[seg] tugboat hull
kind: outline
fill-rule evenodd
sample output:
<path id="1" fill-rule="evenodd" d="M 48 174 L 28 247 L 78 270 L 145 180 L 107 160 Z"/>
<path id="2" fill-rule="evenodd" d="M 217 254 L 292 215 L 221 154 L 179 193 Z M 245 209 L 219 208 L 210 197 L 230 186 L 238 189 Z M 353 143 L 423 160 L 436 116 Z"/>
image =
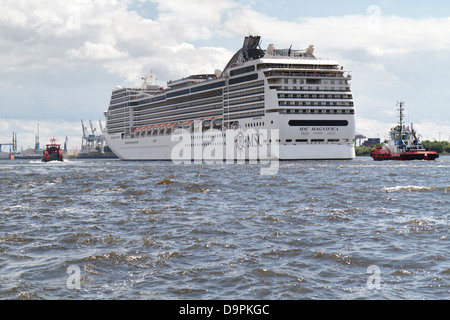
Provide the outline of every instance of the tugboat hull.
<path id="1" fill-rule="evenodd" d="M 59 161 L 63 161 L 63 157 L 62 152 L 60 149 L 58 152 L 52 153 L 44 152 L 43 159 L 42 157 L 42 162 Z"/>
<path id="2" fill-rule="evenodd" d="M 409 151 L 398 153 L 392 153 L 388 150 L 384 150 L 378 147 L 373 149 L 371 153 L 371 157 L 376 161 L 389 160 L 434 160 L 440 156 L 434 151 Z"/>
<path id="3" fill-rule="evenodd" d="M 55 139 L 51 139 L 51 144 L 46 144 L 46 149 L 43 153 L 43 155 L 42 162 L 59 161 L 63 161 L 63 152 L 61 149 L 59 144 L 55 144 Z"/>

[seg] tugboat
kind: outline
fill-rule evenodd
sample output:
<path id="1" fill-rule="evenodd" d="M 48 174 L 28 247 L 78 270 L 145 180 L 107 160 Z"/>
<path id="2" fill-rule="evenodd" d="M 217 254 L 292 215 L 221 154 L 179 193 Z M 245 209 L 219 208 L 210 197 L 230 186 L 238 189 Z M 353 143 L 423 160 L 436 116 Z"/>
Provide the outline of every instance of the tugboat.
<path id="1" fill-rule="evenodd" d="M 60 144 L 56 144 L 56 139 L 50 139 L 51 143 L 46 145 L 46 150 L 44 150 L 43 155 L 42 162 L 57 161 L 63 161 L 63 151 L 61 150 L 61 146 Z"/>
<path id="2" fill-rule="evenodd" d="M 399 125 L 391 129 L 389 141 L 380 147 L 375 147 L 371 152 L 371 156 L 375 161 L 388 160 L 434 160 L 440 156 L 434 151 L 430 151 L 422 146 L 421 142 L 418 137 L 411 123 L 411 128 L 403 124 L 403 118 L 404 102 L 399 102 L 397 105 L 400 113 L 399 118 L 400 118 Z"/>

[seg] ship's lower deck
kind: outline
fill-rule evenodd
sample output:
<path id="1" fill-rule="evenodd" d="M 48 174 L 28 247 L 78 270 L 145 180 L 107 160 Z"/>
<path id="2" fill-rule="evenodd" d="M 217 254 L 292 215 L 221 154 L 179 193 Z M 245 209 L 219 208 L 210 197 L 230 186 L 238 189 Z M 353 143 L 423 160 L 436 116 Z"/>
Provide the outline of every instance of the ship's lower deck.
<path id="1" fill-rule="evenodd" d="M 348 144 L 327 144 L 323 143 L 307 144 L 286 144 L 270 143 L 263 146 L 256 147 L 247 145 L 240 147 L 236 141 L 231 147 L 227 147 L 226 142 L 212 142 L 217 145 L 213 145 L 209 142 L 200 142 L 194 143 L 194 146 L 185 144 L 181 141 L 172 141 L 170 136 L 161 136 L 152 138 L 139 138 L 132 141 L 125 141 L 121 139 L 114 141 L 114 137 L 107 138 L 108 145 L 115 145 L 112 148 L 115 154 L 122 160 L 170 160 L 175 162 L 184 161 L 194 161 L 199 160 L 220 162 L 232 160 L 244 160 L 248 161 L 269 160 L 327 160 L 331 159 L 348 160 L 355 158 L 354 146 Z"/>
<path id="2" fill-rule="evenodd" d="M 355 155 L 353 143 L 354 125 L 353 115 L 330 120 L 303 118 L 293 115 L 272 114 L 257 118 L 242 119 L 234 123 L 235 127 L 230 126 L 230 129 L 222 130 L 213 129 L 205 130 L 198 124 L 190 130 L 174 130 L 171 134 L 157 135 L 137 134 L 133 136 L 127 136 L 120 134 L 105 135 L 107 144 L 121 160 L 167 160 L 178 161 L 203 160 L 207 161 L 254 160 L 297 160 L 320 159 L 353 159 Z"/>

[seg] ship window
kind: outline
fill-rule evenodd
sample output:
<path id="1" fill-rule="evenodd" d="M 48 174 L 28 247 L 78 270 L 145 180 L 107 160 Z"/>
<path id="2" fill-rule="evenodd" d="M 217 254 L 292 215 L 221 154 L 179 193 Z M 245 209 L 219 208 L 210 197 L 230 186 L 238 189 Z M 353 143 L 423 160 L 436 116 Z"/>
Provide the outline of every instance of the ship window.
<path id="1" fill-rule="evenodd" d="M 165 97 L 170 98 L 182 95 L 189 94 L 189 89 L 185 89 L 180 91 L 174 92 L 170 92 L 165 95 L 167 96 Z"/>
<path id="2" fill-rule="evenodd" d="M 292 139 L 286 139 L 285 141 L 288 143 L 292 142 Z"/>
<path id="3" fill-rule="evenodd" d="M 230 73 L 230 76 L 233 76 L 249 72 L 255 71 L 255 66 L 251 66 L 242 68 L 234 70 L 233 69 Z"/>
<path id="4" fill-rule="evenodd" d="M 291 120 L 288 122 L 290 126 L 346 126 L 348 125 L 348 121 L 346 120 Z"/>
<path id="5" fill-rule="evenodd" d="M 258 78 L 258 74 L 254 74 L 250 75 L 237 78 L 231 79 L 229 80 L 229 84 L 231 85 L 236 84 L 253 80 L 257 80 Z"/>
<path id="6" fill-rule="evenodd" d="M 207 90 L 211 89 L 218 88 L 225 86 L 225 81 L 221 81 L 221 82 L 214 83 L 197 87 L 195 87 L 191 89 L 191 93 Z"/>

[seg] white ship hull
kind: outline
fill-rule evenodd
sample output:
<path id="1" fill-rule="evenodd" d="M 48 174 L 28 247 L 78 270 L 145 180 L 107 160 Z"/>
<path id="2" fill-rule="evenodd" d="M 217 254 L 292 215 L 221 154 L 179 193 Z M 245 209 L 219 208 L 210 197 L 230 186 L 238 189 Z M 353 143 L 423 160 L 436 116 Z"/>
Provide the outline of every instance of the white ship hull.
<path id="1" fill-rule="evenodd" d="M 350 138 L 354 131 L 353 121 L 344 128 L 334 127 L 330 131 L 320 127 L 298 128 L 286 126 L 282 129 L 265 127 L 255 129 L 219 131 L 205 131 L 200 135 L 195 133 L 189 134 L 185 140 L 194 142 L 188 145 L 180 143 L 176 131 L 172 135 L 148 136 L 131 139 L 124 139 L 121 134 L 110 135 L 104 132 L 107 144 L 120 159 L 125 160 L 171 160 L 175 162 L 181 159 L 186 160 L 222 161 L 231 160 L 299 160 L 327 159 L 346 160 L 355 158 L 353 142 Z M 272 117 L 259 118 L 260 123 L 268 123 L 275 118 L 284 118 L 283 122 L 287 123 L 298 118 L 294 116 Z M 188 152 L 187 158 L 180 157 L 176 151 L 184 147 Z M 223 136 L 211 138 L 208 132 L 223 133 Z M 289 137 L 299 137 L 299 128 L 303 129 L 300 134 L 302 139 L 289 139 Z M 258 136 L 262 137 L 260 143 L 256 146 L 254 142 Z M 212 141 L 216 145 L 211 145 Z"/>
<path id="2" fill-rule="evenodd" d="M 172 156 L 173 148 L 179 143 L 171 141 L 170 137 L 164 137 L 150 138 L 144 138 L 136 139 L 132 145 L 126 144 L 126 141 L 115 140 L 110 137 L 106 139 L 108 145 L 113 146 L 112 151 L 122 160 L 143 160 L 164 161 L 168 160 L 176 162 L 182 158 Z M 354 146 L 348 145 L 313 144 L 301 144 L 297 145 L 279 145 L 279 157 L 273 156 L 266 156 L 255 158 L 248 156 L 248 146 L 246 151 L 244 161 L 255 160 L 259 161 L 264 160 L 352 160 L 355 156 Z M 243 159 L 238 156 L 241 149 L 233 148 L 233 158 L 227 158 L 228 155 L 224 146 L 223 151 L 224 156 L 220 159 L 213 157 L 208 157 L 209 153 L 203 147 L 201 152 L 195 157 L 195 152 L 192 147 L 192 153 L 191 161 L 200 160 L 206 161 L 225 162 L 231 159 L 238 161 Z"/>

